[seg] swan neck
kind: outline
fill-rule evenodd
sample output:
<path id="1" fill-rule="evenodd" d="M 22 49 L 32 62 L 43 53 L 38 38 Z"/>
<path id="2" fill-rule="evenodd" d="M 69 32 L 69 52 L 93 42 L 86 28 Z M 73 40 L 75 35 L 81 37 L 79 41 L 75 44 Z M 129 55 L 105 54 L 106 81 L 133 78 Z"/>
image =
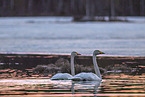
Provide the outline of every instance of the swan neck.
<path id="1" fill-rule="evenodd" d="M 93 59 L 94 69 L 97 76 L 101 79 L 102 79 L 98 65 L 97 66 L 96 56 L 97 55 L 93 54 Z"/>
<path id="2" fill-rule="evenodd" d="M 71 55 L 71 73 L 74 77 L 75 74 L 74 63 L 74 55 Z"/>

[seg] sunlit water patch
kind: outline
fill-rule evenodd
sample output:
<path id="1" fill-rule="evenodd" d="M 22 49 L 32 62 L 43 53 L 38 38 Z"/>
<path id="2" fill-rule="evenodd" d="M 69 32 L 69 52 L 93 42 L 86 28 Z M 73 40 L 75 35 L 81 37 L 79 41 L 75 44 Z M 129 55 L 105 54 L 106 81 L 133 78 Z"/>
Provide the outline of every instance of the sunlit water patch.
<path id="1" fill-rule="evenodd" d="M 0 95 L 3 96 L 10 96 L 14 95 L 19 96 L 17 95 L 26 96 L 63 96 L 67 97 L 74 96 L 92 97 L 101 96 L 130 96 L 134 97 L 138 96 L 143 97 L 145 96 L 145 79 L 144 75 L 133 76 L 129 76 L 122 74 L 118 75 L 114 74 L 106 76 L 105 75 L 102 82 L 96 81 L 77 81 L 65 80 L 61 80 L 57 81 L 57 80 L 44 79 L 40 78 L 34 79 L 4 79 L 0 80 Z"/>
<path id="2" fill-rule="evenodd" d="M 40 56 L 36 56 L 38 61 L 35 63 L 36 59 L 34 61 L 32 55 L 28 61 L 28 57 L 23 55 L 22 60 L 23 61 L 17 61 L 21 59 L 14 58 L 14 56 L 7 56 L 9 57 L 8 61 L 4 60 L 8 57 L 1 57 L 0 70 L 0 96 L 29 96 L 68 96 L 66 97 L 75 96 L 80 96 L 78 97 L 85 96 L 90 96 L 88 97 L 97 96 L 130 96 L 140 96 L 144 97 L 145 95 L 145 74 L 144 57 L 138 58 L 143 60 L 139 60 L 134 57 L 129 58 L 127 62 L 127 57 L 123 58 L 123 57 L 118 58 L 113 60 L 113 58 L 109 58 L 110 61 L 106 61 L 105 65 L 101 62 L 99 67 L 103 79 L 102 82 L 92 81 L 78 81 L 64 80 L 66 81 L 60 80 L 61 81 L 54 80 L 50 80 L 51 77 L 55 74 L 59 72 L 71 73 L 70 72 L 70 64 L 68 60 L 66 59 L 61 58 L 55 61 L 55 63 L 49 62 L 52 64 L 35 64 L 39 61 L 41 63 L 42 63 L 42 59 L 41 61 L 40 58 L 44 59 L 46 57 L 53 57 L 51 56 L 46 56 L 44 57 Z M 83 65 L 81 64 L 75 64 L 76 68 L 75 69 L 75 73 L 77 74 L 81 72 L 94 72 L 93 64 L 88 64 L 84 64 L 89 62 L 86 57 L 82 57 L 83 61 L 84 61 Z M 108 60 L 108 58 L 107 58 L 103 61 Z M 51 60 L 47 59 L 46 62 Z M 24 64 L 25 61 L 29 62 Z M 26 58 L 27 60 L 23 60 Z"/>

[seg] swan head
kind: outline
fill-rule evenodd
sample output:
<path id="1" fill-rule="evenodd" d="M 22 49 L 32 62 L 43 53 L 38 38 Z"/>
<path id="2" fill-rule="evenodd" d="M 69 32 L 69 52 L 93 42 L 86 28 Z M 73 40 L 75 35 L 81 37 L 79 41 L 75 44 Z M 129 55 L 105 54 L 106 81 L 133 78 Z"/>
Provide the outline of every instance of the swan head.
<path id="1" fill-rule="evenodd" d="M 80 55 L 82 54 L 75 52 L 77 51 L 73 51 L 71 54 L 71 55 L 76 56 L 76 55 Z"/>
<path id="2" fill-rule="evenodd" d="M 94 55 L 105 54 L 105 53 L 99 50 L 95 50 L 93 53 Z"/>

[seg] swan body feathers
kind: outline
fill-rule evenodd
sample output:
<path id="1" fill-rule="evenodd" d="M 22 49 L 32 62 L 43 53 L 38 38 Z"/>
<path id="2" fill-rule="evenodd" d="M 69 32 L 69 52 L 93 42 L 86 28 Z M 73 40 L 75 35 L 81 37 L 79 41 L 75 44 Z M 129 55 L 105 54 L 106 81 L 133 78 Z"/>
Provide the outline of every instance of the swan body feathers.
<path id="1" fill-rule="evenodd" d="M 73 76 L 68 73 L 58 73 L 54 75 L 51 79 L 52 80 L 70 80 Z"/>
<path id="2" fill-rule="evenodd" d="M 96 74 L 92 73 L 87 73 L 84 72 L 80 73 L 72 77 L 71 80 L 76 81 L 101 81 L 101 80 Z"/>

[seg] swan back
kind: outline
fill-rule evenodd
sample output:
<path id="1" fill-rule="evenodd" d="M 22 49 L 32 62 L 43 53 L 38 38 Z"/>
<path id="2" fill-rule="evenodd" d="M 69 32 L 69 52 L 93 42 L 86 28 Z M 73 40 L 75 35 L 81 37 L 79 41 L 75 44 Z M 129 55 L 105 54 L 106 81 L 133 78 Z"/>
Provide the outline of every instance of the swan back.
<path id="1" fill-rule="evenodd" d="M 52 77 L 51 80 L 68 80 L 72 78 L 73 76 L 67 73 L 58 73 Z"/>
<path id="2" fill-rule="evenodd" d="M 84 72 L 80 73 L 76 75 L 73 77 L 72 76 L 72 80 L 77 81 L 101 81 L 101 80 L 96 74 L 92 73 L 87 73 Z"/>

